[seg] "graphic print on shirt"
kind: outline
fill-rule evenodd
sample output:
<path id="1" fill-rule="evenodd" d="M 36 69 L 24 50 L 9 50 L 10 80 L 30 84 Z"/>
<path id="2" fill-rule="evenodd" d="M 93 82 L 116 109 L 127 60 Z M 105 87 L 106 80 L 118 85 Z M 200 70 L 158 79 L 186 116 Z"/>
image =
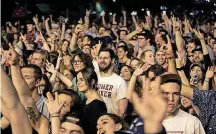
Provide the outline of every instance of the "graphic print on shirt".
<path id="1" fill-rule="evenodd" d="M 101 89 L 97 92 L 103 97 L 112 98 L 112 91 L 114 86 L 113 85 L 105 84 L 99 84 L 97 85 L 98 89 Z"/>

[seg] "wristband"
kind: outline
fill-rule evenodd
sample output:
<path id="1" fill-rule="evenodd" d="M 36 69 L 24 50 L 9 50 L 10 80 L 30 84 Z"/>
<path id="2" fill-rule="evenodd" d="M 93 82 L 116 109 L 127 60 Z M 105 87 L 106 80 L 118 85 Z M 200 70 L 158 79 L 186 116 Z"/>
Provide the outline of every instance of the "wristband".
<path id="1" fill-rule="evenodd" d="M 60 115 L 54 115 L 56 116 L 51 116 L 51 118 L 60 117 Z"/>
<path id="2" fill-rule="evenodd" d="M 133 75 L 137 77 L 138 77 L 138 75 L 132 74 Z"/>
<path id="3" fill-rule="evenodd" d="M 184 70 L 183 67 L 179 67 L 181 68 L 177 68 L 176 67 L 177 71 L 181 71 Z"/>

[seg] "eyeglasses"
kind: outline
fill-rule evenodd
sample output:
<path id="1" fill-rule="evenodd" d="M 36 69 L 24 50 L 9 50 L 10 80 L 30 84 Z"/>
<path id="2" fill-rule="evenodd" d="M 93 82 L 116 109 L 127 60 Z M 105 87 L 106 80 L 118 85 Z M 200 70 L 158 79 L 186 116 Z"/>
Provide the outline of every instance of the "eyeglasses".
<path id="1" fill-rule="evenodd" d="M 72 61 L 72 64 L 79 64 L 83 62 L 80 60 L 76 61 Z"/>

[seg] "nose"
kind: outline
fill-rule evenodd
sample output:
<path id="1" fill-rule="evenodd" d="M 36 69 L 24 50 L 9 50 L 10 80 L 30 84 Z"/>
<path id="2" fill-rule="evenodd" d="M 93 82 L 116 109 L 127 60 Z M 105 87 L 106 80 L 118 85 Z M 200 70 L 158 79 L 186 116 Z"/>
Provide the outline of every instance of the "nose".
<path id="1" fill-rule="evenodd" d="M 169 94 L 168 97 L 168 101 L 169 101 L 173 102 L 174 100 L 174 96 L 171 94 Z"/>

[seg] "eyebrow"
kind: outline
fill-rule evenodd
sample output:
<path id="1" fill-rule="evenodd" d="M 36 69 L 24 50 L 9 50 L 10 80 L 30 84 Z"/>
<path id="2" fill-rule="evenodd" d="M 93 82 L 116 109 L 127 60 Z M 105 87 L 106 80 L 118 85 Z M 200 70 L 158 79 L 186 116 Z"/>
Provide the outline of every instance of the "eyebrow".
<path id="1" fill-rule="evenodd" d="M 79 130 L 72 130 L 69 132 L 74 132 L 81 133 L 81 131 Z"/>
<path id="2" fill-rule="evenodd" d="M 108 121 L 108 119 L 103 119 L 100 121 Z"/>

